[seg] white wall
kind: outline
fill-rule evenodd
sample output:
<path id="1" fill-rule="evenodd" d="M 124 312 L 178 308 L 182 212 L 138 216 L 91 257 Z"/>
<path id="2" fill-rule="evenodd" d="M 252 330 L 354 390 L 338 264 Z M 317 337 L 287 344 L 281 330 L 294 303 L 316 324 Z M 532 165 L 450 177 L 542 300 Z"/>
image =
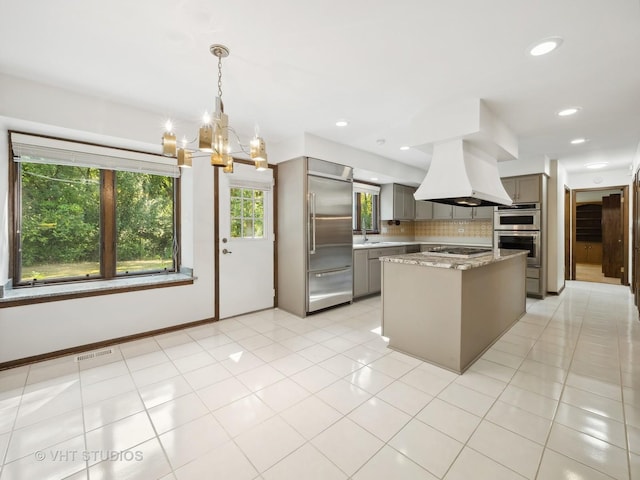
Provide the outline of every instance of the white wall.
<path id="1" fill-rule="evenodd" d="M 559 293 L 565 285 L 565 265 L 564 260 L 565 256 L 564 233 L 564 187 L 566 183 L 566 172 L 557 160 L 550 160 L 549 165 L 548 197 L 547 214 L 547 290 L 550 292 Z"/>
<path id="2" fill-rule="evenodd" d="M 632 172 L 636 172 L 640 166 L 640 141 L 639 143 L 632 161 Z"/>
<path id="3" fill-rule="evenodd" d="M 571 189 L 588 189 L 592 188 L 603 189 L 613 186 L 630 185 L 632 182 L 632 177 L 630 169 L 626 168 L 625 169 L 602 171 L 594 170 L 596 171 L 584 173 L 570 172 L 567 178 L 568 184 Z"/>
<path id="4" fill-rule="evenodd" d="M 305 133 L 305 141 L 304 145 L 305 151 L 304 155 L 312 157 L 331 161 L 337 163 L 381 173 L 405 182 L 416 182 L 421 183 L 426 173 L 425 171 L 387 158 L 324 139 L 311 134 Z"/>
<path id="5" fill-rule="evenodd" d="M 370 172 L 375 172 L 386 178 L 390 178 L 399 183 L 417 184 L 421 183 L 427 171 L 371 153 L 328 140 L 305 132 L 303 136 L 293 138 L 270 147 L 269 162 L 277 163 L 299 157 L 306 156 L 334 162 Z"/>
<path id="6" fill-rule="evenodd" d="M 197 280 L 191 285 L 148 290 L 6 308 L 0 308 L 0 363 L 81 345 L 214 317 L 213 196 L 213 172 L 208 162 L 195 162 L 192 171 L 184 175 L 182 183 L 183 266 L 193 268 Z M 8 168 L 7 130 L 14 129 L 100 143 L 111 146 L 133 148 L 150 152 L 158 152 L 165 118 L 160 115 L 99 99 L 11 77 L 0 75 L 0 173 L 0 266 L 0 283 L 5 284 L 8 278 L 9 253 L 7 248 L 8 222 L 7 212 L 8 198 L 7 176 Z"/>

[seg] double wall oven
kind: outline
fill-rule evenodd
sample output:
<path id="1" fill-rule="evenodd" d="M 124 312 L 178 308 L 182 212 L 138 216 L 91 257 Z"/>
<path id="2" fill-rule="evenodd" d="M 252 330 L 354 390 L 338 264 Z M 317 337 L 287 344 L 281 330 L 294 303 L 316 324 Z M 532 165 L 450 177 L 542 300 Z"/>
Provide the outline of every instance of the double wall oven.
<path id="1" fill-rule="evenodd" d="M 528 250 L 527 263 L 527 293 L 532 296 L 542 296 L 541 268 L 542 264 L 541 237 L 541 211 L 539 202 L 528 204 L 517 204 L 510 206 L 497 206 L 494 211 L 494 245 L 501 249 Z"/>

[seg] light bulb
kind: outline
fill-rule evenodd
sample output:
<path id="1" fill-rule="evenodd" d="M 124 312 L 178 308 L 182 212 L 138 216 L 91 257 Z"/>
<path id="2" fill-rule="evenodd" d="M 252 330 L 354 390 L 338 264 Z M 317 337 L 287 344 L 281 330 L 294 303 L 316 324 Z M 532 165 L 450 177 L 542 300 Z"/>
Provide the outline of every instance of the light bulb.
<path id="1" fill-rule="evenodd" d="M 169 133 L 171 133 L 173 129 L 173 126 L 171 120 L 167 120 L 165 124 L 165 131 Z"/>
<path id="2" fill-rule="evenodd" d="M 547 54 L 559 47 L 562 43 L 562 38 L 558 37 L 551 37 L 546 39 L 545 39 L 530 48 L 529 53 L 533 56 L 539 56 Z"/>

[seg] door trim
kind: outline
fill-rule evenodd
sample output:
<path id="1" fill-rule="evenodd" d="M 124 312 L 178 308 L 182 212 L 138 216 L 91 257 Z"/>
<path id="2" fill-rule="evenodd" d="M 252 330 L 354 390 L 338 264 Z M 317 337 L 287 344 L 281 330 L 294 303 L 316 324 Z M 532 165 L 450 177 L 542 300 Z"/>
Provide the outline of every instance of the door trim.
<path id="1" fill-rule="evenodd" d="M 220 255 L 219 241 L 220 239 L 220 228 L 219 215 L 220 211 L 219 200 L 219 168 L 214 167 L 214 321 L 220 321 L 220 301 L 219 303 L 220 289 L 219 285 L 220 279 L 219 265 Z"/>
<path id="2" fill-rule="evenodd" d="M 622 190 L 622 210 L 623 220 L 622 224 L 623 234 L 623 265 L 624 271 L 621 277 L 621 285 L 629 286 L 629 201 L 629 189 L 628 185 L 615 185 L 606 187 L 575 189 L 571 191 L 572 206 L 571 211 L 571 279 L 575 280 L 576 276 L 576 261 L 575 256 L 576 230 L 576 194 L 579 192 L 587 192 L 617 190 Z"/>
<path id="3" fill-rule="evenodd" d="M 640 289 L 640 277 L 638 273 L 638 268 L 640 265 L 639 251 L 640 241 L 639 235 L 640 235 L 639 227 L 640 217 L 640 199 L 639 195 L 640 191 L 640 168 L 638 168 L 634 174 L 632 188 L 633 195 L 632 224 L 632 237 L 633 245 L 631 261 L 632 265 L 632 278 L 631 289 L 634 296 L 634 303 L 640 309 L 639 303 Z"/>
<path id="4" fill-rule="evenodd" d="M 219 186 L 220 170 L 218 167 L 214 167 L 214 269 L 214 321 L 220 321 L 220 272 L 219 268 L 220 262 L 220 250 L 219 246 L 220 236 L 220 215 Z M 277 281 L 278 277 L 277 262 L 277 246 L 278 238 L 276 234 L 278 225 L 277 204 L 277 165 L 268 164 L 268 168 L 272 169 L 274 186 L 271 191 L 273 202 L 273 230 L 274 234 L 273 251 L 273 256 L 274 266 L 273 270 L 274 280 L 274 308 L 278 306 L 277 300 L 278 296 L 278 285 Z M 233 158 L 234 163 L 254 166 L 254 162 L 248 160 Z"/>
<path id="5" fill-rule="evenodd" d="M 572 279 L 572 253 L 571 230 L 572 223 L 571 208 L 571 191 L 567 185 L 564 185 L 564 242 L 565 250 L 564 255 L 565 259 L 564 263 L 565 267 L 564 278 L 565 282 Z M 565 285 L 563 282 L 563 289 Z"/>

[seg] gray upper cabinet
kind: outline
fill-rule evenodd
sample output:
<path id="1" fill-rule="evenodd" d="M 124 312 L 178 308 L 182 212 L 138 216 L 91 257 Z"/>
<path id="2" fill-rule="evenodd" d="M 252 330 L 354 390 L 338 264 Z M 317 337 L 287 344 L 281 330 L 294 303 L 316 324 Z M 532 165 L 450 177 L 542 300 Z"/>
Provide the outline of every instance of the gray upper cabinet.
<path id="1" fill-rule="evenodd" d="M 453 206 L 445 204 L 435 203 L 434 201 L 433 206 L 433 219 L 456 219 L 460 220 L 469 219 L 491 219 L 493 215 L 493 207 L 465 207 Z"/>
<path id="2" fill-rule="evenodd" d="M 433 219 L 453 219 L 453 207 L 450 205 L 438 203 L 433 202 Z"/>
<path id="3" fill-rule="evenodd" d="M 453 217 L 453 207 L 450 205 L 446 205 L 443 203 L 437 203 L 433 202 L 433 220 L 451 220 Z"/>
<path id="4" fill-rule="evenodd" d="M 464 207 L 454 206 L 453 209 L 453 218 L 456 219 L 472 219 L 473 217 L 473 212 L 474 208 L 472 207 Z"/>
<path id="5" fill-rule="evenodd" d="M 415 220 L 428 220 L 433 219 L 433 203 L 428 201 L 417 200 L 419 201 L 415 201 Z"/>
<path id="6" fill-rule="evenodd" d="M 415 188 L 397 184 L 386 184 L 381 186 L 380 196 L 381 210 L 381 220 L 415 220 L 415 200 L 413 196 Z"/>
<path id="7" fill-rule="evenodd" d="M 502 178 L 502 184 L 510 198 L 515 202 L 517 197 L 517 183 L 515 178 Z"/>
<path id="8" fill-rule="evenodd" d="M 478 219 L 493 219 L 493 214 L 494 208 L 490 206 L 488 207 L 473 207 L 473 218 Z"/>
<path id="9" fill-rule="evenodd" d="M 503 186 L 511 198 L 516 203 L 540 203 L 540 175 L 528 175 L 528 176 L 504 178 L 502 180 Z"/>

